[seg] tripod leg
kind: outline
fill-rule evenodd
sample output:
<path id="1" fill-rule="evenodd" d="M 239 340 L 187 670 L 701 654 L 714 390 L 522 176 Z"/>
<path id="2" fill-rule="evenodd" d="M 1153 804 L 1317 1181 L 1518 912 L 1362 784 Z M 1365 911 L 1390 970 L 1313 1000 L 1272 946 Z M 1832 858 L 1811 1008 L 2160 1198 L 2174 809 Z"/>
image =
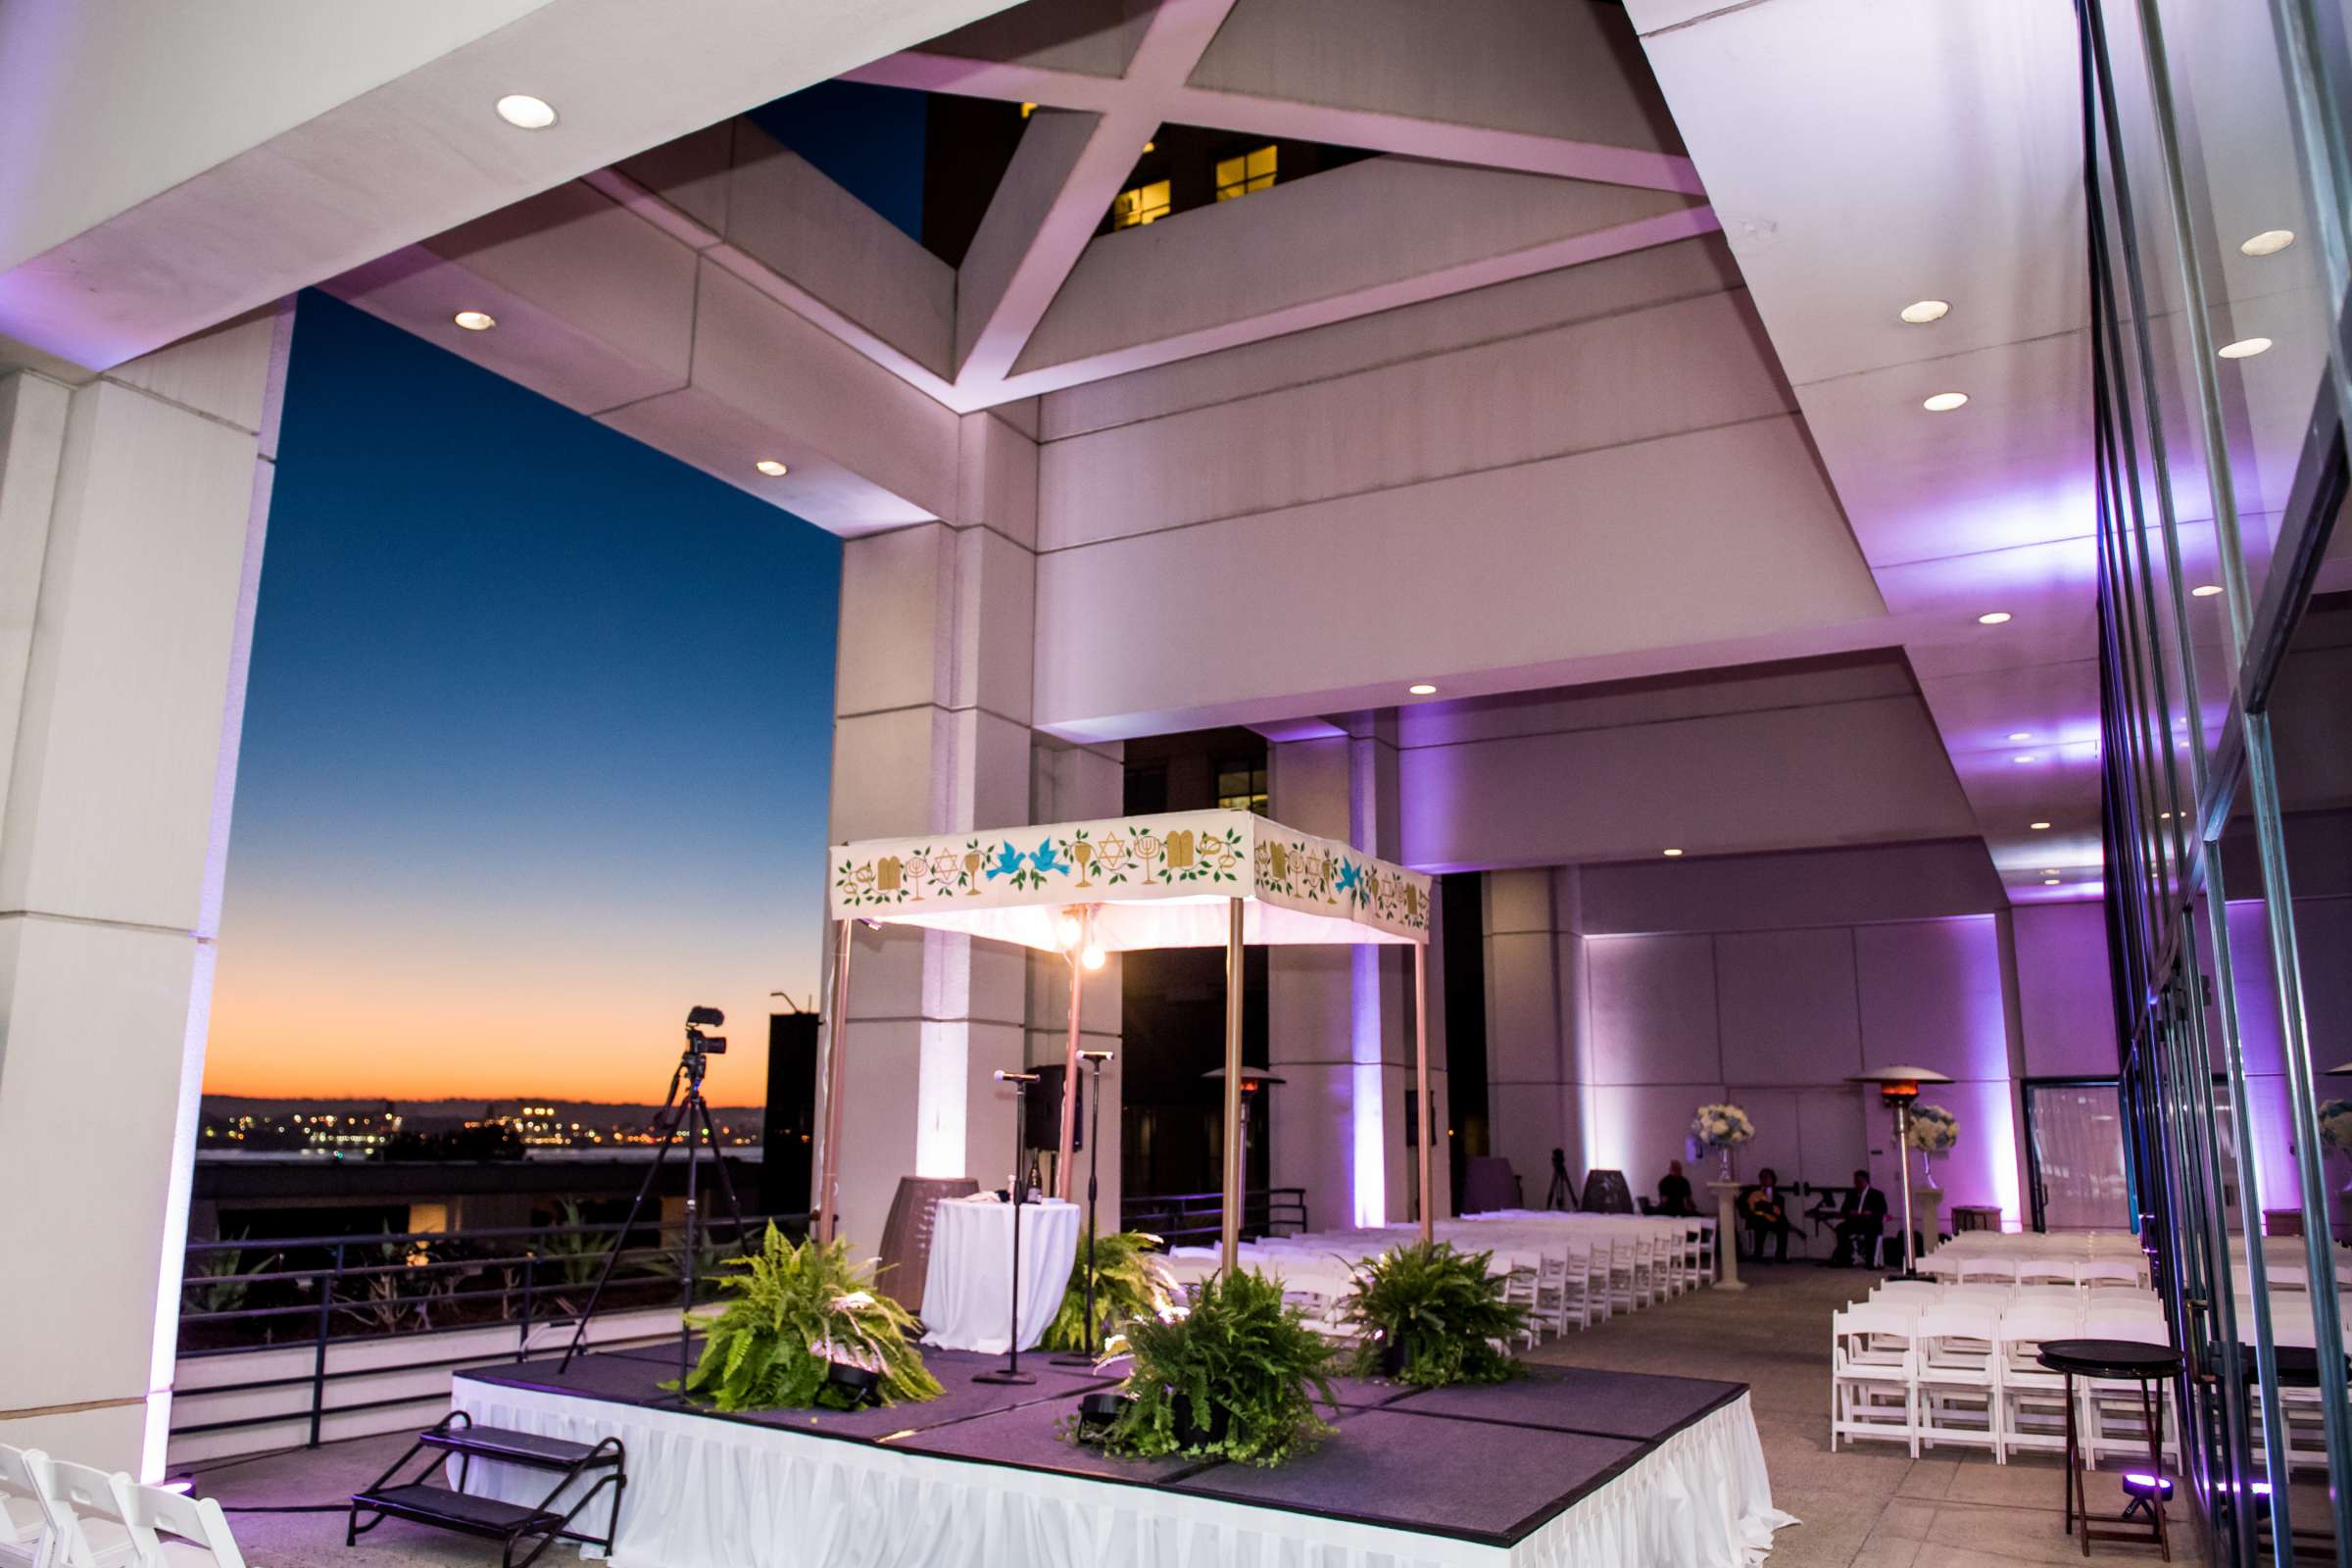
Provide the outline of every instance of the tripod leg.
<path id="1" fill-rule="evenodd" d="M 678 1123 L 673 1123 L 658 1148 L 605 1261 L 604 1266 L 576 1324 L 574 1337 L 560 1365 L 559 1371 L 566 1370 L 582 1347 L 588 1326 L 642 1208 L 658 1180 L 663 1161 L 676 1138 Z"/>
<path id="2" fill-rule="evenodd" d="M 695 1098 L 706 1136 L 711 1149 L 717 1188 L 734 1226 L 736 1246 L 739 1255 L 750 1255 L 751 1250 L 746 1234 L 742 1211 L 725 1158 L 715 1140 L 716 1136 L 708 1107 L 697 1092 Z"/>

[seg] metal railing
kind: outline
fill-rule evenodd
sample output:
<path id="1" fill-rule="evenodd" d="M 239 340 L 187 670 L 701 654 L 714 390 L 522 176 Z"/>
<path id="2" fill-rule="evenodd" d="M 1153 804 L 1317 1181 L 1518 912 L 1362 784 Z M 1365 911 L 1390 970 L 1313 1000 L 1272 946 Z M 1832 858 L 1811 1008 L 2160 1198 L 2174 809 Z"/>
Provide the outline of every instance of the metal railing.
<path id="1" fill-rule="evenodd" d="M 1121 1205 L 1121 1227 L 1160 1236 L 1171 1247 L 1217 1241 L 1222 1235 L 1224 1200 L 1221 1190 L 1203 1193 L 1125 1197 Z M 1242 1196 L 1243 1220 L 1242 1233 L 1245 1239 L 1302 1232 L 1309 1228 L 1303 1187 L 1283 1187 L 1245 1192 Z"/>
<path id="2" fill-rule="evenodd" d="M 575 1326 L 610 1257 L 613 1276 L 596 1304 L 598 1315 L 680 1305 L 682 1226 L 641 1220 L 637 1223 L 571 1223 L 451 1232 L 411 1232 L 190 1243 L 183 1281 L 178 1354 L 179 1363 L 306 1346 L 311 1351 L 307 1373 L 204 1385 L 196 1392 L 209 1398 L 309 1386 L 308 1446 L 318 1446 L 324 1417 L 422 1401 L 416 1396 L 329 1405 L 328 1388 L 343 1379 L 382 1376 L 382 1365 L 329 1368 L 330 1348 L 513 1327 L 514 1361 L 531 1354 L 533 1330 Z M 716 1298 L 717 1263 L 737 1250 L 734 1219 L 710 1220 L 697 1260 L 697 1302 Z M 172 1427 L 175 1438 L 288 1422 L 289 1412 L 278 1410 Z M 472 1353 L 398 1361 L 399 1371 L 427 1373 L 505 1357 Z M 755 1241 L 770 1220 L 787 1233 L 806 1235 L 808 1215 L 743 1216 L 743 1232 Z M 631 1246 L 628 1232 L 655 1239 Z"/>

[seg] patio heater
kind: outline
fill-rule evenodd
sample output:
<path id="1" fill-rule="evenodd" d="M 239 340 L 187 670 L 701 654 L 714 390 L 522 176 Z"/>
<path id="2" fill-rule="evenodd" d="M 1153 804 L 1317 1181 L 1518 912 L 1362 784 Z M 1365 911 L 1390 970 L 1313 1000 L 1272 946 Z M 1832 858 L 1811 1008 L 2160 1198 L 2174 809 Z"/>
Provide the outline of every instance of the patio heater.
<path id="1" fill-rule="evenodd" d="M 1896 1065 L 1850 1075 L 1846 1081 L 1878 1085 L 1883 1102 L 1892 1112 L 1902 1202 L 1903 1270 L 1898 1279 L 1917 1279 L 1914 1244 L 1912 1190 L 1908 1160 L 1908 1134 L 1911 1122 L 1911 1110 L 1923 1083 L 1952 1083 L 1949 1076 L 1931 1069 L 1906 1065 Z"/>

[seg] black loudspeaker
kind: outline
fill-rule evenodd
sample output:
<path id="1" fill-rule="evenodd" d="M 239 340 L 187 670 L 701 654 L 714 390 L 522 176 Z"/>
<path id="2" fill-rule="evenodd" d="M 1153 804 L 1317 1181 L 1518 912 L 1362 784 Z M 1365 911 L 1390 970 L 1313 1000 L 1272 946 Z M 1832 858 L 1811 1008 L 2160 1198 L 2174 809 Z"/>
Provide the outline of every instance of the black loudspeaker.
<path id="1" fill-rule="evenodd" d="M 763 1149 L 759 1180 L 759 1211 L 769 1214 L 807 1212 L 811 1200 L 814 1119 L 816 1102 L 817 1014 L 802 1012 L 770 1014 L 766 1100 L 763 1116 Z"/>
<path id="2" fill-rule="evenodd" d="M 1051 1153 L 1059 1150 L 1061 1099 L 1066 1065 L 1056 1063 L 1030 1069 L 1038 1074 L 1038 1082 L 1030 1086 L 1026 1096 L 1024 1142 L 1033 1152 Z M 1086 1123 L 1083 1075 L 1078 1094 L 1077 1112 L 1072 1152 L 1085 1149 Z"/>

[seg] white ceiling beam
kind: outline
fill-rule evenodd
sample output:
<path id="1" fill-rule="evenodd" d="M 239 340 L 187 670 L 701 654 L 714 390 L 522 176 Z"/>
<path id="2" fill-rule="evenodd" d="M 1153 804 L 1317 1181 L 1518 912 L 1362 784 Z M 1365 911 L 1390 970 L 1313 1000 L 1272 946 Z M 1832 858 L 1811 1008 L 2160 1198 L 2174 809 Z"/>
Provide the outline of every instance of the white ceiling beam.
<path id="1" fill-rule="evenodd" d="M 683 9 L 631 0 L 557 0 L 498 7 L 486 31 L 465 15 L 426 18 L 428 5 L 391 9 L 429 48 L 348 47 L 351 19 L 293 27 L 275 0 L 219 0 L 199 8 L 86 6 L 63 0 L 10 4 L 0 41 L 0 138 L 19 155 L 1 162 L 0 335 L 93 368 L 111 366 L 708 124 L 1004 8 L 1005 0 L 711 0 Z M 91 94 L 55 85 L 114 76 L 144 85 L 136 109 L 171 104 L 126 145 L 134 116 L 92 120 Z M 561 118 L 544 131 L 515 130 L 492 112 L 501 95 L 522 91 L 548 99 Z M 153 189 L 123 185 L 122 167 L 174 172 Z M 348 69 L 347 61 L 398 60 L 389 80 Z M 73 195 L 81 183 L 110 192 L 96 208 Z"/>
<path id="2" fill-rule="evenodd" d="M 957 387 L 968 390 L 1001 382 L 1012 367 L 1161 122 L 1160 103 L 1189 77 L 1235 0 L 1164 0 L 1152 14 L 1109 106 L 1083 121 L 1066 112 L 1032 116 L 1010 169 L 986 213 L 959 278 L 957 303 Z"/>

